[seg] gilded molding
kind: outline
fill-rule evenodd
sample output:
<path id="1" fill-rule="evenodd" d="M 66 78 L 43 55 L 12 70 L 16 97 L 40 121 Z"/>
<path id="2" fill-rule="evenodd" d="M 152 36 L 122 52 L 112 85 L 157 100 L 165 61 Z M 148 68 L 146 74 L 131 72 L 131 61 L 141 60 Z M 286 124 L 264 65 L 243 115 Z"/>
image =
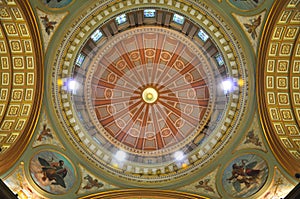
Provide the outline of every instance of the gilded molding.
<path id="1" fill-rule="evenodd" d="M 16 27 L 20 28 L 19 38 L 15 36 L 10 36 L 9 28 L 7 30 L 9 34 L 6 34 L 4 38 L 6 39 L 10 37 L 14 39 L 8 39 L 6 43 L 10 43 L 12 55 L 9 59 L 8 65 L 9 73 L 11 77 L 10 83 L 11 83 L 10 93 L 7 98 L 8 111 L 0 122 L 2 128 L 1 133 L 6 133 L 6 138 L 1 141 L 2 148 L 8 147 L 0 153 L 0 174 L 5 172 L 12 167 L 27 147 L 35 129 L 40 112 L 42 102 L 43 90 L 43 64 L 43 54 L 40 35 L 39 36 L 38 26 L 34 15 L 28 0 L 15 0 L 17 1 L 12 1 L 3 8 L 12 8 L 14 16 L 17 20 L 13 20 L 12 16 L 8 17 L 9 23 Z M 2 28 L 6 21 L 5 19 L 4 19 L 0 21 Z M 21 42 L 24 42 L 24 46 L 21 46 Z M 12 31 L 10 35 L 15 35 Z M 16 139 L 11 140 L 12 136 Z M 10 125 L 5 126 L 6 123 Z"/>
<path id="2" fill-rule="evenodd" d="M 195 194 L 178 192 L 176 191 L 167 190 L 151 189 L 123 189 L 125 190 L 120 190 L 108 191 L 97 193 L 82 197 L 79 199 L 106 199 L 104 198 L 111 199 L 116 198 L 120 199 L 125 198 L 137 197 L 159 199 L 174 199 L 178 198 L 193 199 L 208 199 L 207 197 L 201 196 Z"/>
<path id="3" fill-rule="evenodd" d="M 284 34 L 284 30 L 290 25 L 299 27 L 299 20 L 291 24 L 289 20 L 291 16 L 283 23 L 284 13 L 298 13 L 296 5 L 292 5 L 292 1 L 287 1 L 283 4 L 281 0 L 276 0 L 267 19 L 260 44 L 256 78 L 257 80 L 257 87 L 256 91 L 258 96 L 258 103 L 260 118 L 262 122 L 265 135 L 269 145 L 277 159 L 292 176 L 299 171 L 300 166 L 299 157 L 300 152 L 296 142 L 294 140 L 299 139 L 299 130 L 298 131 L 298 136 L 295 130 L 295 136 L 291 136 L 292 132 L 288 127 L 294 127 L 295 129 L 299 129 L 297 116 L 295 112 L 296 106 L 289 102 L 293 97 L 291 93 L 292 83 L 292 77 L 298 74 L 292 72 L 293 65 L 290 61 L 294 60 L 296 46 L 296 41 L 299 37 L 299 30 L 293 41 L 293 39 L 285 38 L 289 37 L 288 32 Z M 285 54 L 284 49 L 289 49 L 284 46 L 295 46 L 288 55 Z M 280 28 L 284 29 L 281 32 Z"/>
<path id="4" fill-rule="evenodd" d="M 235 91 L 229 99 L 229 103 L 225 113 L 213 133 L 214 134 L 203 147 L 196 148 L 193 152 L 190 152 L 184 167 L 178 170 L 177 165 L 167 163 L 156 165 L 127 165 L 120 167 L 116 167 L 111 153 L 96 143 L 88 134 L 82 124 L 79 120 L 76 112 L 71 105 L 72 94 L 68 91 L 67 82 L 72 76 L 74 63 L 78 54 L 83 44 L 95 29 L 101 27 L 110 20 L 119 14 L 142 8 L 153 7 L 164 11 L 166 5 L 161 1 L 152 1 L 148 0 L 148 4 L 144 1 L 138 5 L 134 4 L 127 5 L 130 1 L 123 2 L 119 1 L 107 7 L 104 5 L 97 4 L 79 17 L 71 24 L 57 48 L 57 53 L 52 65 L 55 74 L 53 79 L 54 85 L 52 88 L 52 98 L 57 116 L 71 142 L 88 162 L 95 165 L 109 177 L 117 177 L 119 183 L 125 183 L 130 180 L 135 186 L 143 185 L 151 187 L 155 181 L 156 187 L 168 181 L 172 178 L 173 183 L 184 180 L 193 172 L 197 172 L 207 163 L 217 156 L 227 143 L 237 129 L 243 124 L 238 122 L 244 115 L 245 108 L 248 104 L 248 97 L 249 88 L 247 83 L 236 86 Z M 203 3 L 190 2 L 189 6 L 185 1 L 168 1 L 168 9 L 175 13 L 179 11 L 188 19 L 207 31 L 222 53 L 227 66 L 229 76 L 237 81 L 248 82 L 247 67 L 247 61 L 240 42 L 228 24 L 224 21 L 219 13 Z M 56 83 L 63 81 L 60 86 Z M 114 8 L 123 8 L 117 10 Z M 105 6 L 106 10 L 102 11 Z"/>

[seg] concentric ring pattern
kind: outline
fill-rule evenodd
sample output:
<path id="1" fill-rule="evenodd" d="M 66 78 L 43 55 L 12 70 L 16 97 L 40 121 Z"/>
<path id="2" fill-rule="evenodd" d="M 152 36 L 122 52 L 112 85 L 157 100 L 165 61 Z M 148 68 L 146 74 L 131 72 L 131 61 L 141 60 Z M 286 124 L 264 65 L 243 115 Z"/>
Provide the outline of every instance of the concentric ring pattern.
<path id="1" fill-rule="evenodd" d="M 88 71 L 92 74 L 91 82 L 88 81 L 87 96 L 92 102 L 96 116 L 98 120 L 95 125 L 99 126 L 98 121 L 107 133 L 105 135 L 112 143 L 116 142 L 125 149 L 137 153 L 155 154 L 160 153 L 165 149 L 179 144 L 182 146 L 191 141 L 199 132 L 194 132 L 197 127 L 202 128 L 207 121 L 212 101 L 207 83 L 208 79 L 207 75 L 208 71 L 207 61 L 203 64 L 193 50 L 177 38 L 170 36 L 170 31 L 152 27 L 129 31 L 115 38 L 115 44 L 99 50 L 100 54 L 94 57 L 93 67 Z M 148 103 L 143 98 L 143 92 L 151 87 L 155 95 L 156 91 L 158 95 L 155 103 Z M 154 95 L 150 93 L 151 100 Z M 134 36 L 127 37 L 129 34 Z"/>
<path id="2" fill-rule="evenodd" d="M 209 16 L 214 12 L 208 7 L 197 3 L 197 8 L 180 1 L 173 1 L 167 8 L 161 9 L 154 5 L 165 6 L 161 1 L 143 0 L 143 3 L 153 7 L 157 11 L 157 15 L 176 16 L 174 10 L 182 6 L 181 15 L 185 20 L 182 25 L 176 22 L 169 23 L 165 20 L 163 26 L 159 18 L 137 20 L 135 25 L 132 16 L 142 14 L 141 10 L 135 10 L 136 6 L 128 2 L 115 1 L 108 5 L 111 9 L 106 8 L 106 13 L 100 12 L 106 5 L 98 4 L 75 21 L 61 41 L 56 58 L 52 64 L 56 66 L 53 77 L 52 97 L 58 119 L 71 143 L 88 160 L 85 164 L 90 164 L 98 169 L 105 176 L 114 179 L 114 183 L 124 185 L 129 181 L 138 187 L 141 182 L 150 187 L 163 185 L 166 181 L 174 183 L 184 182 L 220 153 L 238 128 L 243 124 L 239 122 L 243 117 L 247 101 L 248 82 L 245 55 L 240 44 L 225 22 Z M 225 80 L 232 84 L 230 92 L 225 91 L 221 83 Z M 124 15 L 115 11 L 115 7 L 124 7 Z M 117 22 L 123 16 L 123 23 Z M 95 35 L 101 36 L 95 41 Z M 78 84 L 74 90 L 74 82 Z"/>

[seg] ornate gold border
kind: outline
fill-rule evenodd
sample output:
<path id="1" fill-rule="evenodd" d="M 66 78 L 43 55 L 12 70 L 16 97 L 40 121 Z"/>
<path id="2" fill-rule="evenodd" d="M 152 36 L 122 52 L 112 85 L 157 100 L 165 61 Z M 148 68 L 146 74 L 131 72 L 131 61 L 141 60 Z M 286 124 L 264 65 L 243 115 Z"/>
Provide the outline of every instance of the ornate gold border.
<path id="1" fill-rule="evenodd" d="M 235 62 L 232 67 L 237 74 L 233 76 L 241 77 L 243 80 L 247 79 L 248 72 L 244 69 L 246 61 L 244 54 L 240 47 L 242 44 L 231 36 L 233 30 L 223 21 L 218 21 L 221 17 L 216 11 L 208 9 L 208 5 L 199 3 L 199 7 L 196 7 L 197 3 L 189 5 L 188 2 L 179 0 L 173 1 L 173 5 L 166 5 L 161 1 L 145 0 L 138 5 L 132 4 L 123 6 L 122 9 L 111 9 L 112 6 L 118 7 L 120 1 L 116 1 L 116 3 L 106 7 L 106 14 L 102 13 L 102 7 L 95 9 L 96 4 L 92 8 L 98 11 L 93 14 L 89 13 L 86 17 L 74 19 L 68 30 L 62 38 L 61 43 L 57 48 L 65 50 L 57 50 L 57 54 L 52 64 L 55 74 L 54 82 L 57 82 L 58 78 L 68 78 L 71 72 L 68 65 L 74 62 L 77 53 L 82 43 L 92 31 L 94 26 L 98 27 L 122 11 L 125 12 L 138 8 L 147 7 L 158 7 L 161 9 L 166 9 L 181 13 L 189 18 L 194 20 L 198 24 L 202 26 L 207 27 L 207 31 L 211 33 L 219 45 L 222 52 L 231 57 L 225 60 L 229 63 L 230 61 Z M 76 122 L 76 114 L 65 115 L 65 110 L 70 108 L 64 108 L 60 102 L 69 100 L 70 96 L 66 91 L 66 87 L 54 85 L 52 88 L 52 100 L 56 107 L 61 107 L 55 112 L 56 116 L 61 121 L 58 121 L 63 127 L 70 142 L 83 157 L 87 162 L 96 166 L 103 171 L 103 175 L 112 178 L 115 184 L 118 177 L 118 183 L 123 184 L 130 180 L 137 186 L 143 185 L 161 187 L 161 185 L 166 178 L 160 179 L 153 184 L 148 182 L 138 174 L 128 175 L 120 169 L 118 170 L 109 163 L 104 163 L 101 158 L 104 153 L 90 157 L 91 152 L 84 144 L 80 144 L 86 138 L 84 133 L 82 137 L 79 137 L 79 131 L 72 128 L 76 126 L 81 128 L 81 124 Z M 225 134 L 231 134 L 224 139 L 218 138 L 218 142 L 214 144 L 213 148 L 208 148 L 214 152 L 208 153 L 204 150 L 198 150 L 199 154 L 204 154 L 204 158 L 211 159 L 215 157 L 219 152 L 216 148 L 224 146 L 229 140 L 234 131 L 244 125 L 236 121 L 245 115 L 242 114 L 249 102 L 247 98 L 244 100 L 241 93 L 248 92 L 248 85 L 245 84 L 242 88 L 243 90 L 239 93 L 240 98 L 232 100 L 232 106 L 236 113 L 230 121 L 220 128 L 220 133 Z M 183 172 L 187 173 L 187 170 L 175 175 L 177 179 L 173 179 L 172 183 L 187 179 L 186 175 Z M 198 158 L 196 164 L 192 163 L 191 169 L 197 170 L 204 165 Z M 177 8 L 176 5 L 186 6 L 191 10 L 186 10 L 182 8 Z M 215 18 L 209 15 L 208 11 L 214 13 L 219 17 Z M 214 24 L 214 30 L 210 30 L 208 26 L 210 23 Z M 91 19 L 97 22 L 92 26 L 88 23 Z M 230 49 L 230 52 L 224 49 L 227 45 Z M 213 34 L 216 32 L 221 35 L 217 37 Z M 197 159 L 197 151 L 193 154 Z M 83 11 L 82 17 L 87 14 Z M 239 107 L 238 111 L 233 107 Z M 63 75 L 63 71 L 68 73 Z M 76 50 L 67 50 L 73 48 Z M 85 28 L 89 29 L 86 32 Z M 62 96 L 63 93 L 67 95 Z M 210 147 L 208 143 L 206 146 Z M 177 176 L 180 174 L 180 178 Z"/>
<path id="2" fill-rule="evenodd" d="M 62 7 L 56 8 L 58 7 L 51 7 L 44 3 L 45 2 L 40 1 L 39 3 L 41 3 L 41 5 L 44 5 L 42 6 L 48 10 L 55 11 L 62 11 L 67 9 L 68 8 L 72 5 L 73 5 L 75 1 L 74 0 L 72 1 L 66 5 Z"/>
<path id="3" fill-rule="evenodd" d="M 248 12 L 260 9 L 263 5 L 265 3 L 265 0 L 264 1 L 264 2 L 262 2 L 256 7 L 249 9 L 242 9 L 238 7 L 232 3 L 228 0 L 226 0 L 227 4 L 232 8 L 238 11 L 243 12 Z"/>
<path id="4" fill-rule="evenodd" d="M 75 190 L 77 182 L 76 179 L 78 179 L 80 176 L 78 169 L 75 165 L 73 161 L 64 153 L 56 149 L 49 148 L 46 148 L 35 151 L 31 156 L 30 159 L 27 164 L 27 172 L 28 172 L 26 176 L 29 183 L 35 190 L 38 193 L 48 197 L 55 196 L 61 196 L 72 193 L 72 190 Z M 64 157 L 69 163 L 71 165 L 74 172 L 74 181 L 72 186 L 64 193 L 53 193 L 45 189 L 35 181 L 32 175 L 32 172 L 30 168 L 32 161 L 34 158 L 34 157 L 43 152 L 50 152 L 58 154 Z"/>
<path id="5" fill-rule="evenodd" d="M 266 158 L 264 158 L 264 153 L 261 151 L 254 151 L 258 149 L 253 149 L 250 152 L 244 149 L 242 149 L 240 153 L 236 153 L 234 152 L 231 157 L 226 163 L 221 166 L 219 172 L 221 176 L 220 177 L 218 180 L 219 181 L 218 183 L 222 184 L 221 188 L 224 193 L 226 193 L 227 196 L 234 197 L 233 195 L 232 195 L 226 190 L 222 181 L 223 176 L 225 171 L 228 167 L 229 165 L 233 163 L 233 161 L 237 159 L 242 156 L 250 155 L 254 155 L 257 156 L 262 159 L 265 163 L 268 169 L 267 174 L 266 180 L 265 181 L 259 189 L 251 195 L 250 195 L 247 197 L 254 198 L 254 196 L 257 196 L 257 198 L 262 195 L 264 188 L 269 182 L 268 182 L 272 167 L 270 163 L 269 164 Z"/>
<path id="6" fill-rule="evenodd" d="M 208 198 L 203 196 L 195 195 L 197 194 L 186 193 L 168 190 L 150 189 L 125 189 L 123 190 L 117 190 L 102 192 L 81 197 L 78 199 L 106 199 L 121 198 L 136 197 L 140 198 L 141 197 L 150 197 L 154 199 L 156 198 L 159 199 L 176 199 L 180 198 L 189 199 L 210 199 Z"/>
<path id="7" fill-rule="evenodd" d="M 35 129 L 39 116 L 42 103 L 42 98 L 44 90 L 43 88 L 44 82 L 44 73 L 43 75 L 44 67 L 43 53 L 41 39 L 38 29 L 38 25 L 36 20 L 32 9 L 30 5 L 29 0 L 15 0 L 17 4 L 23 12 L 25 19 L 30 30 L 30 34 L 33 45 L 36 70 L 36 86 L 35 84 L 36 94 L 33 99 L 34 105 L 29 118 L 27 125 L 21 135 L 11 148 L 6 152 L 0 156 L 0 174 L 4 173 L 13 166 L 23 153 L 28 145 L 31 139 Z"/>
<path id="8" fill-rule="evenodd" d="M 272 121 L 270 120 L 267 107 L 268 105 L 265 98 L 264 99 L 266 85 L 265 84 L 264 70 L 265 70 L 267 60 L 266 57 L 268 51 L 269 43 L 271 37 L 278 18 L 281 12 L 286 6 L 290 1 L 285 1 L 285 4 L 280 0 L 276 0 L 272 7 L 267 19 L 261 38 L 261 42 L 259 46 L 257 65 L 256 82 L 257 80 L 256 88 L 257 100 L 260 117 L 262 124 L 263 130 L 266 137 L 268 143 L 274 155 L 280 163 L 286 170 L 290 175 L 294 176 L 295 173 L 299 172 L 300 162 L 297 160 L 287 151 L 285 149 L 275 135 L 276 133 L 272 126 Z"/>

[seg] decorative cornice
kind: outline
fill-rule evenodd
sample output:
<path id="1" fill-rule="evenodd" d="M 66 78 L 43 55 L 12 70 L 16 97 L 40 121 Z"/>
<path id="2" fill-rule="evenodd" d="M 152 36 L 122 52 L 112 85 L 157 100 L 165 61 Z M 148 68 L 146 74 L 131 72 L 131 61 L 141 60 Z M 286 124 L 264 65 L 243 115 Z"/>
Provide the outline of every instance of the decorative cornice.
<path id="1" fill-rule="evenodd" d="M 169 190 L 149 189 L 125 189 L 123 190 L 107 191 L 99 193 L 93 194 L 79 198 L 80 199 L 103 199 L 108 198 L 106 199 L 123 198 L 136 197 L 140 198 L 140 197 L 144 198 L 163 199 L 175 199 L 179 198 L 192 199 L 209 199 L 206 197 L 194 194 L 174 191 Z"/>
<path id="2" fill-rule="evenodd" d="M 95 165 L 110 178 L 118 177 L 118 183 L 125 183 L 128 181 L 137 186 L 141 183 L 146 186 L 153 186 L 153 182 L 162 184 L 171 180 L 175 183 L 189 175 L 198 171 L 208 162 L 215 158 L 228 142 L 235 132 L 237 128 L 242 125 L 238 121 L 243 118 L 248 101 L 248 96 L 247 92 L 249 91 L 246 56 L 240 42 L 230 27 L 222 18 L 219 14 L 210 7 L 203 3 L 188 3 L 184 1 L 168 1 L 167 6 L 164 1 L 153 0 L 143 1 L 136 0 L 134 5 L 129 3 L 132 1 L 117 1 L 113 2 L 107 6 L 97 4 L 88 11 L 83 11 L 84 14 L 75 19 L 58 46 L 56 57 L 53 63 L 53 71 L 55 74 L 53 79 L 52 96 L 57 115 L 70 141 L 91 164 Z M 212 39 L 223 56 L 228 68 L 227 74 L 235 81 L 244 83 L 240 85 L 236 84 L 234 92 L 230 94 L 228 104 L 225 113 L 220 116 L 220 120 L 213 129 L 213 136 L 204 143 L 202 147 L 196 149 L 190 153 L 187 161 L 188 165 L 187 168 L 180 169 L 180 173 L 173 170 L 166 173 L 154 172 L 153 168 L 143 167 L 129 169 L 117 168 L 113 164 L 111 152 L 104 151 L 88 134 L 80 122 L 71 102 L 73 97 L 66 86 L 68 79 L 73 78 L 74 64 L 77 56 L 87 40 L 94 30 L 100 28 L 120 14 L 133 12 L 137 9 L 149 8 L 150 7 L 162 11 L 167 7 L 169 12 L 179 13 L 208 32 Z M 159 167 L 166 168 L 178 169 L 172 164 L 166 164 Z M 63 82 L 60 86 L 56 82 Z"/>

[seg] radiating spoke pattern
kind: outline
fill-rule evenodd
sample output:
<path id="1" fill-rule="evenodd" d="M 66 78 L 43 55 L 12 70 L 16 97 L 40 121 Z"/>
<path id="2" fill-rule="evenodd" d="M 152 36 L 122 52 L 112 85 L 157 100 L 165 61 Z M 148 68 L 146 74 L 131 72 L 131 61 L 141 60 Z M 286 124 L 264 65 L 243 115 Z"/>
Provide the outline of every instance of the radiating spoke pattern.
<path id="1" fill-rule="evenodd" d="M 175 145 L 181 142 L 191 135 L 199 125 L 205 125 L 211 102 L 210 97 L 210 93 L 206 73 L 201 61 L 187 45 L 181 41 L 176 39 L 169 35 L 162 32 L 154 32 L 148 31 L 138 33 L 119 41 L 97 61 L 97 66 L 92 75 L 91 87 L 95 93 L 92 99 L 93 108 L 99 122 L 110 136 L 106 137 L 112 142 L 121 144 L 136 151 L 152 151 L 167 148 Z"/>

